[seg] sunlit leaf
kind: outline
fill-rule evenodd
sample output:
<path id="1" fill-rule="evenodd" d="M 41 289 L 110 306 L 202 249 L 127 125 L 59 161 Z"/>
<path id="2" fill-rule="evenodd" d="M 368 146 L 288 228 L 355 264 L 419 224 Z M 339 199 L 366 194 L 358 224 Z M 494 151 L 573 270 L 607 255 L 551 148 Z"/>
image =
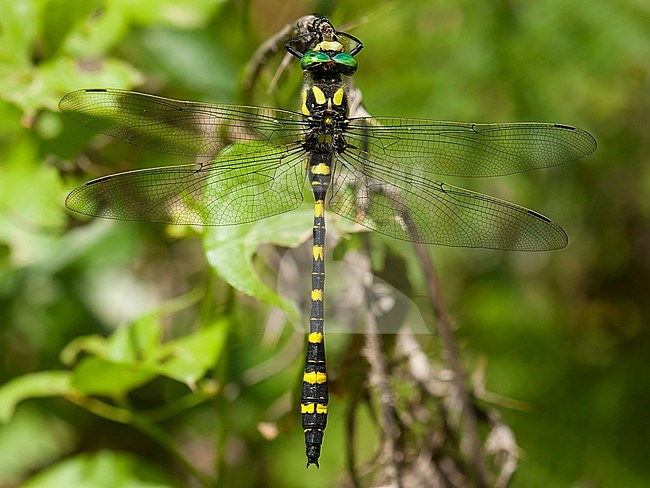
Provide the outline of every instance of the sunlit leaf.
<path id="1" fill-rule="evenodd" d="M 311 235 L 311 221 L 314 211 L 306 205 L 297 210 L 271 217 L 258 222 L 236 226 L 207 228 L 204 235 L 204 245 L 208 261 L 218 275 L 239 291 L 285 311 L 293 315 L 297 315 L 296 305 L 279 296 L 277 292 L 264 283 L 254 267 L 253 258 L 259 246 L 263 244 L 273 244 L 290 247 L 297 246 Z"/>
<path id="2" fill-rule="evenodd" d="M 64 364 L 72 365 L 81 353 L 85 353 L 118 363 L 130 363 L 134 365 L 140 362 L 150 364 L 156 357 L 159 361 L 166 353 L 161 348 L 163 331 L 162 331 L 161 318 L 169 314 L 178 312 L 192 305 L 203 295 L 200 289 L 164 302 L 154 311 L 144 315 L 130 323 L 119 326 L 108 338 L 96 334 L 77 337 L 66 346 L 61 354 L 61 359 Z"/>
<path id="3" fill-rule="evenodd" d="M 72 372 L 71 383 L 76 389 L 88 395 L 104 395 L 112 397 L 118 397 L 122 396 L 131 390 L 147 383 L 156 377 L 156 373 L 147 368 L 142 364 L 117 363 L 96 357 L 87 357 L 80 361 Z"/>
<path id="4" fill-rule="evenodd" d="M 211 324 L 188 336 L 169 341 L 161 348 L 161 353 L 167 358 L 159 365 L 154 368 L 161 374 L 185 383 L 191 386 L 195 385 L 197 381 L 205 375 L 208 370 L 213 367 L 219 358 L 226 343 L 228 321 L 219 319 L 215 323 Z"/>
<path id="5" fill-rule="evenodd" d="M 142 317 L 127 326 L 122 326 L 117 328 L 110 338 L 108 352 L 108 358 L 117 362 L 127 362 L 132 361 L 145 360 L 150 353 L 158 347 L 162 336 L 160 320 L 157 315 L 150 314 Z"/>

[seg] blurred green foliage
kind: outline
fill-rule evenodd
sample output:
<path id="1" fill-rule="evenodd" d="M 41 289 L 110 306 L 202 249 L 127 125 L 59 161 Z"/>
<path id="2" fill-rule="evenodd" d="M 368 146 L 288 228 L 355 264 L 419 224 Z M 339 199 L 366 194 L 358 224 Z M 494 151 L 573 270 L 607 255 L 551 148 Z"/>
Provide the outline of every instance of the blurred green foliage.
<path id="1" fill-rule="evenodd" d="M 302 433 L 295 408 L 301 368 L 302 334 L 272 328 L 277 306 L 296 319 L 296 304 L 276 293 L 269 268 L 279 247 L 296 247 L 310 235 L 309 209 L 225 231 L 88 220 L 68 213 L 62 204 L 68 190 L 100 174 L 170 162 L 170 158 L 96 136 L 62 117 L 56 106 L 62 95 L 77 88 L 106 87 L 133 89 L 170 97 L 219 102 L 241 102 L 239 84 L 247 61 L 259 43 L 299 16 L 317 11 L 330 16 L 336 26 L 366 18 L 352 33 L 365 42 L 355 79 L 371 114 L 474 121 L 549 121 L 587 128 L 599 140 L 599 149 L 590 159 L 544 172 L 461 183 L 541 211 L 563 225 L 571 239 L 567 249 L 543 254 L 431 248 L 470 371 L 487 361 L 486 384 L 498 404 L 518 399 L 526 408 L 500 408 L 524 452 L 513 486 L 642 487 L 650 477 L 647 455 L 650 404 L 649 333 L 650 208 L 650 6 L 635 0 L 516 2 L 429 1 L 333 1 L 105 0 L 0 1 L 0 384 L 0 486 L 187 486 L 188 472 L 227 486 L 334 486 L 344 475 L 344 386 L 337 382 L 320 471 L 303 472 Z M 408 245 L 373 235 L 374 246 L 411 264 L 389 283 L 417 299 L 425 293 Z M 281 88 L 268 95 L 260 89 L 255 102 L 294 109 L 301 74 L 295 65 L 283 77 Z M 332 377 L 347 374 L 340 362 L 354 335 L 336 335 L 327 344 Z M 372 456 L 376 432 L 365 416 L 359 428 Z M 269 67 L 261 81 L 268 84 L 274 72 Z M 344 254 L 355 240 L 336 249 Z"/>

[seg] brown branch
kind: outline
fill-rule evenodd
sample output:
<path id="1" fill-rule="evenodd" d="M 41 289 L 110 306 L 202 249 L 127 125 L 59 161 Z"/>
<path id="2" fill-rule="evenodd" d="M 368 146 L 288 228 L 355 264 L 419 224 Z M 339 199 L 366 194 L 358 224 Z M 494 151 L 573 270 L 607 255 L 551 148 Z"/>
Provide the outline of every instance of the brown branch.
<path id="1" fill-rule="evenodd" d="M 476 478 L 476 486 L 480 488 L 488 486 L 488 476 L 481 448 L 481 441 L 478 429 L 478 422 L 470 393 L 467 388 L 467 378 L 460 361 L 460 354 L 452 331 L 451 320 L 443 301 L 439 282 L 433 264 L 425 246 L 415 243 L 414 247 L 422 267 L 425 277 L 430 300 L 433 305 L 435 315 L 437 319 L 436 324 L 446 356 L 452 371 L 456 392 L 460 400 L 466 435 L 466 448 L 468 452 L 470 462 Z"/>
<path id="2" fill-rule="evenodd" d="M 388 485 L 400 488 L 402 486 L 400 474 L 399 462 L 397 454 L 397 440 L 400 434 L 396 421 L 396 414 L 393 396 L 379 337 L 379 330 L 375 316 L 372 311 L 371 296 L 371 290 L 373 283 L 373 275 L 370 262 L 369 237 L 365 232 L 363 237 L 365 252 L 360 262 L 361 268 L 365 271 L 362 275 L 364 294 L 366 304 L 364 308 L 366 327 L 366 344 L 362 351 L 362 353 L 369 363 L 371 368 L 369 377 L 371 384 L 377 388 L 380 414 L 379 418 L 384 439 L 385 453 L 388 462 L 385 471 L 389 481 Z"/>

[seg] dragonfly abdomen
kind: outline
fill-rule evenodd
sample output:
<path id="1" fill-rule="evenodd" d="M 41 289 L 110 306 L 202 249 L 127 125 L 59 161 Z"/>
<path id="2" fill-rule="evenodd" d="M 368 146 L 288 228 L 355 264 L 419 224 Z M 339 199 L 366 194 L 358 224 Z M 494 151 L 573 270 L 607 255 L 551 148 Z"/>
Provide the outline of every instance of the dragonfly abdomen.
<path id="1" fill-rule="evenodd" d="M 324 259 L 325 249 L 325 227 L 324 204 L 331 177 L 331 165 L 333 156 L 331 152 L 315 152 L 310 155 L 309 168 L 309 177 L 315 202 L 314 207 L 311 304 L 309 322 L 309 331 L 302 389 L 301 404 L 302 425 L 305 434 L 306 452 L 308 460 L 307 466 L 314 464 L 318 465 L 324 430 L 327 422 L 328 400 L 328 392 L 324 340 L 324 305 L 325 263 Z"/>

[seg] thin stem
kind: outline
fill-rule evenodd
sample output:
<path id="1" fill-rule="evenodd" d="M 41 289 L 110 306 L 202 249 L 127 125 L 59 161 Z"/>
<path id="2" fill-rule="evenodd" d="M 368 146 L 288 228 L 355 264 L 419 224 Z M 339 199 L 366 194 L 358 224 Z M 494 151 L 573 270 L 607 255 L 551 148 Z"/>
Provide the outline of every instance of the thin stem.
<path id="1" fill-rule="evenodd" d="M 402 487 L 397 452 L 397 440 L 399 436 L 399 429 L 396 422 L 396 412 L 391 389 L 390 380 L 382 352 L 378 325 L 370 303 L 371 289 L 373 284 L 371 264 L 369 257 L 369 240 L 368 235 L 364 233 L 363 237 L 365 252 L 361 264 L 365 271 L 363 281 L 364 292 L 366 300 L 365 312 L 366 332 L 366 347 L 362 350 L 371 367 L 370 376 L 379 393 L 378 397 L 380 409 L 380 422 L 385 441 L 386 454 L 388 459 L 386 470 L 390 485 L 398 488 Z"/>
<path id="2" fill-rule="evenodd" d="M 470 394 L 466 387 L 467 383 L 466 375 L 460 361 L 460 354 L 452 331 L 451 320 L 443 301 L 439 282 L 433 264 L 426 248 L 420 244 L 414 244 L 415 251 L 420 261 L 426 280 L 429 295 L 437 319 L 436 324 L 446 356 L 453 373 L 453 379 L 455 388 L 461 403 L 462 412 L 466 443 L 471 465 L 476 477 L 476 485 L 480 488 L 488 486 L 488 478 L 487 471 L 482 454 L 477 418 Z"/>

